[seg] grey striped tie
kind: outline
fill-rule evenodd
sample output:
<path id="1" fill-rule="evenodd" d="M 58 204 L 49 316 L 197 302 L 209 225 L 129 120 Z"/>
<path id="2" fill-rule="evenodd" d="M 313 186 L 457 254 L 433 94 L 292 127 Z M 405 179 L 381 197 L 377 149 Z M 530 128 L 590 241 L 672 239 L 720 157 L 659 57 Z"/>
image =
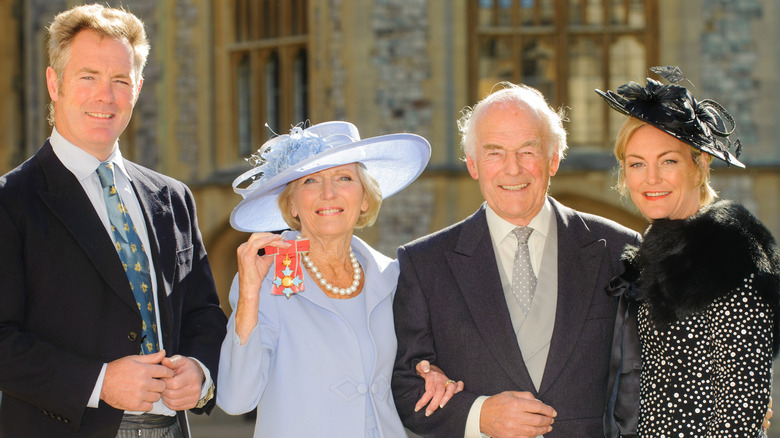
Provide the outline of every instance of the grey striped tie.
<path id="1" fill-rule="evenodd" d="M 537 283 L 537 279 L 532 269 L 528 244 L 528 240 L 534 229 L 527 226 L 521 226 L 514 229 L 513 232 L 517 238 L 518 244 L 517 251 L 514 260 L 512 282 L 512 291 L 519 303 L 523 313 L 527 315 L 530 309 Z"/>

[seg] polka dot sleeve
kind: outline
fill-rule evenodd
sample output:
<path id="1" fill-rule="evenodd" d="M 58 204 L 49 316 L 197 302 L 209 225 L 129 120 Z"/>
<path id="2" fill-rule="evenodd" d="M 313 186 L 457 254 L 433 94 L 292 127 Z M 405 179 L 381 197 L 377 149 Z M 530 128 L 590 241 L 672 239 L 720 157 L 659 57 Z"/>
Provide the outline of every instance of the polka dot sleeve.
<path id="1" fill-rule="evenodd" d="M 712 335 L 712 378 L 714 401 L 714 411 L 707 428 L 707 437 L 736 436 L 753 437 L 757 436 L 768 405 L 771 383 L 773 323 L 772 312 L 768 304 L 752 287 L 752 278 L 747 278 L 742 286 L 732 294 L 722 298 L 709 308 L 707 319 Z"/>

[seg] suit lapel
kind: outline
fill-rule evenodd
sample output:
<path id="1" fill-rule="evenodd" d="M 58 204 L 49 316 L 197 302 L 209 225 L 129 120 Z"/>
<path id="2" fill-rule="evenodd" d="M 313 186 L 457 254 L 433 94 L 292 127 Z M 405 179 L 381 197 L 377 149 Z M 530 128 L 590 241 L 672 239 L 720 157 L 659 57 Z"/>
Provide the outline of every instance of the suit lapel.
<path id="1" fill-rule="evenodd" d="M 554 329 L 547 361 L 540 389 L 540 395 L 551 386 L 565 366 L 579 339 L 577 334 L 581 333 L 593 297 L 595 284 L 606 245 L 604 239 L 594 240 L 586 225 L 576 213 L 551 199 L 552 206 L 557 219 L 558 235 L 558 300 Z"/>
<path id="2" fill-rule="evenodd" d="M 523 389 L 535 393 L 534 386 L 525 366 L 507 306 L 501 283 L 496 260 L 483 206 L 480 210 L 464 222 L 455 251 L 444 253 L 468 309 L 479 332 L 495 359 L 518 386 Z"/>
<path id="3" fill-rule="evenodd" d="M 157 281 L 158 307 L 160 311 L 160 321 L 163 328 L 163 334 L 167 335 L 173 323 L 173 313 L 167 298 L 171 293 L 176 271 L 177 255 L 177 248 L 175 232 L 169 189 L 167 185 L 159 185 L 143 172 L 133 163 L 126 160 L 125 167 L 131 178 L 132 184 L 142 210 L 151 247 L 149 250 L 154 263 Z M 164 345 L 170 345 L 169 340 L 164 338 Z"/>
<path id="4" fill-rule="evenodd" d="M 76 177 L 59 161 L 47 140 L 37 157 L 46 179 L 47 189 L 39 192 L 42 201 L 61 222 L 92 262 L 96 270 L 110 287 L 131 307 L 138 313 L 136 301 L 130 289 L 128 280 L 114 246 L 93 206 Z"/>

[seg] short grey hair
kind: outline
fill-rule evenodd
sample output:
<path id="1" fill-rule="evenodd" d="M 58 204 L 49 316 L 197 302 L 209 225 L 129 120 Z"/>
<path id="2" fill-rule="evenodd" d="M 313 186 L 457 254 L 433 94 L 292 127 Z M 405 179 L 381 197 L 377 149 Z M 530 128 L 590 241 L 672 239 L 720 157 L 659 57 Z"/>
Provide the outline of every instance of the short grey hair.
<path id="1" fill-rule="evenodd" d="M 563 126 L 563 122 L 566 118 L 566 114 L 563 108 L 556 110 L 551 107 L 541 93 L 537 90 L 524 84 L 515 84 L 508 82 L 501 82 L 495 85 L 501 88 L 493 92 L 480 101 L 473 107 L 465 107 L 458 122 L 458 127 L 461 137 L 461 145 L 465 155 L 473 158 L 476 151 L 475 127 L 486 110 L 494 104 L 513 104 L 519 107 L 529 108 L 537 113 L 543 122 L 542 141 L 551 158 L 555 153 L 562 161 L 567 147 L 567 134 Z"/>

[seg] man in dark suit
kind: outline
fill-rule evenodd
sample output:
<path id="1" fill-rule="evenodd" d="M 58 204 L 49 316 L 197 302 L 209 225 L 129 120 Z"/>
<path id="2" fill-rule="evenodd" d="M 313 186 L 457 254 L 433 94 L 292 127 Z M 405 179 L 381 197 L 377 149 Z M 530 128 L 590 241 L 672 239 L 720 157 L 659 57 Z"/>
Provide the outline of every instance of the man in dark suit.
<path id="1" fill-rule="evenodd" d="M 478 182 L 486 202 L 475 214 L 459 223 L 402 247 L 397 251 L 401 270 L 394 306 L 398 351 L 392 386 L 396 403 L 405 427 L 421 435 L 452 438 L 487 435 L 495 438 L 512 436 L 603 437 L 602 417 L 607 399 L 607 378 L 617 302 L 603 291 L 609 280 L 622 272 L 619 256 L 626 243 L 637 243 L 638 234 L 606 219 L 571 210 L 547 195 L 550 177 L 556 173 L 566 147 L 566 134 L 562 125 L 562 114 L 556 113 L 536 89 L 507 83 L 466 113 L 459 123 L 468 170 Z M 423 390 L 414 368 L 422 359 L 438 366 L 453 379 L 463 381 L 466 388 L 430 417 L 413 409 Z"/>
<path id="2" fill-rule="evenodd" d="M 221 309 L 198 226 L 193 196 L 184 184 L 123 159 L 117 141 L 127 125 L 142 85 L 142 73 L 149 48 L 142 22 L 126 11 L 92 5 L 78 7 L 57 15 L 49 28 L 50 67 L 46 71 L 54 128 L 51 137 L 33 157 L 0 179 L 0 356 L 0 389 L 4 393 L 0 411 L 0 437 L 103 437 L 126 436 L 189 436 L 184 411 L 209 412 L 215 404 L 214 390 L 221 343 L 225 333 L 226 317 Z M 96 169 L 110 170 L 106 179 Z"/>

